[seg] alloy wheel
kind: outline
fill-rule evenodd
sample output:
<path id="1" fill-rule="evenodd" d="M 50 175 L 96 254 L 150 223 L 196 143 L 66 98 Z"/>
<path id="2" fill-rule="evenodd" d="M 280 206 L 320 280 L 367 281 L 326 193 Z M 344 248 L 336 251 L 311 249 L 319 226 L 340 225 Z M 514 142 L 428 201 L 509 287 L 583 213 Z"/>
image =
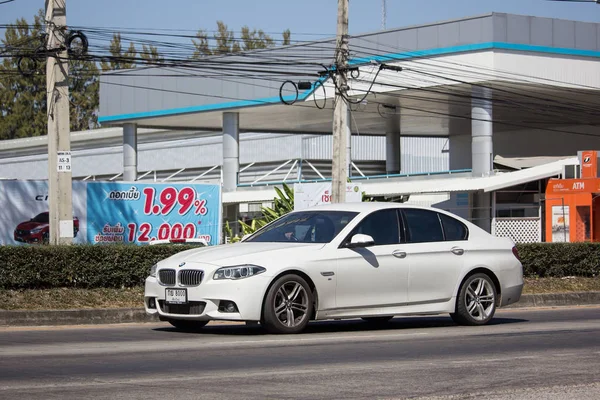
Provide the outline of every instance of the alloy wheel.
<path id="1" fill-rule="evenodd" d="M 473 319 L 480 321 L 486 320 L 493 312 L 495 307 L 495 294 L 490 282 L 483 278 L 478 278 L 470 282 L 467 288 L 465 299 L 465 303 L 467 311 Z"/>
<path id="2" fill-rule="evenodd" d="M 282 284 L 277 291 L 273 301 L 273 309 L 277 318 L 281 324 L 291 328 L 302 324 L 307 316 L 309 301 L 309 297 L 305 289 L 299 282 L 293 281 L 289 281 Z"/>

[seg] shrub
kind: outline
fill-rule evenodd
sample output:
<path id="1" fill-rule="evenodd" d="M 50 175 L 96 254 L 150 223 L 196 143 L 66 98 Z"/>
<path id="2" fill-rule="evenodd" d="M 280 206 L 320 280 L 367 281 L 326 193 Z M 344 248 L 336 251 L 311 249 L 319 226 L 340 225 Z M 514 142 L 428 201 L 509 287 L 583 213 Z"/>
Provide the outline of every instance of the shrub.
<path id="1" fill-rule="evenodd" d="M 521 244 L 517 245 L 524 269 L 525 276 L 530 277 L 562 277 L 567 276 L 594 277 L 600 275 L 600 243 L 536 243 L 534 244 Z"/>
<path id="2" fill-rule="evenodd" d="M 156 246 L 114 245 L 74 245 L 72 246 L 0 246 L 0 289 L 45 289 L 61 287 L 84 288 L 117 288 L 142 286 L 151 265 L 178 252 L 195 247 L 174 245 Z M 540 243 L 538 244 L 521 244 L 517 245 L 522 260 L 525 277 L 560 277 L 569 276 L 592 277 L 600 275 L 600 244 L 582 243 Z"/>
<path id="3" fill-rule="evenodd" d="M 42 289 L 60 287 L 95 288 L 111 288 L 142 286 L 150 268 L 156 262 L 193 246 L 166 245 L 152 246 L 122 245 L 74 245 L 70 246 L 0 246 L 0 289 L 22 289 L 31 288 Z"/>

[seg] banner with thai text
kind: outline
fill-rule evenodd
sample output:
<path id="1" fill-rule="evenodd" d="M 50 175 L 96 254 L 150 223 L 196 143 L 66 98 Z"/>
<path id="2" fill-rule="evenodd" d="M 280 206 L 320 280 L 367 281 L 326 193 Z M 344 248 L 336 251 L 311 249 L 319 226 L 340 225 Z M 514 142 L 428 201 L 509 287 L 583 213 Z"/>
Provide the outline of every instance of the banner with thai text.
<path id="1" fill-rule="evenodd" d="M 142 244 L 157 240 L 200 238 L 205 240 L 210 245 L 217 245 L 220 239 L 221 193 L 220 186 L 207 184 L 184 184 L 134 183 L 106 182 L 90 182 L 87 186 L 87 238 L 90 243 L 131 243 Z"/>

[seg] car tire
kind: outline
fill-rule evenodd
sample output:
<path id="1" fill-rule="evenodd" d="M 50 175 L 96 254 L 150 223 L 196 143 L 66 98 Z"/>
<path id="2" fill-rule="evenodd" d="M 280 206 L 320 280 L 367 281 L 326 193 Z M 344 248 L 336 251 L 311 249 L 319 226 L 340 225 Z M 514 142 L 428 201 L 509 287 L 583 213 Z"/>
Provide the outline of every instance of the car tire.
<path id="1" fill-rule="evenodd" d="M 313 308 L 313 293 L 304 278 L 294 274 L 289 274 L 278 278 L 270 287 L 264 300 L 261 324 L 271 333 L 286 334 L 293 334 L 302 332 L 306 327 L 312 314 Z"/>
<path id="2" fill-rule="evenodd" d="M 203 328 L 209 321 L 204 321 L 184 320 L 168 320 L 169 323 L 178 330 L 189 332 L 197 331 Z"/>
<path id="3" fill-rule="evenodd" d="M 364 321 L 368 323 L 377 324 L 384 324 L 390 321 L 393 317 L 394 316 L 384 316 L 380 317 L 366 317 L 360 318 Z"/>
<path id="4" fill-rule="evenodd" d="M 463 283 L 460 289 L 456 302 L 456 306 L 455 313 L 450 314 L 453 321 L 460 325 L 474 326 L 487 324 L 493 317 L 496 309 L 497 293 L 496 288 L 490 277 L 484 273 L 477 273 L 467 278 Z"/>
<path id="5" fill-rule="evenodd" d="M 49 232 L 45 232 L 44 234 L 43 232 L 42 239 L 42 243 L 45 244 L 49 244 Z"/>

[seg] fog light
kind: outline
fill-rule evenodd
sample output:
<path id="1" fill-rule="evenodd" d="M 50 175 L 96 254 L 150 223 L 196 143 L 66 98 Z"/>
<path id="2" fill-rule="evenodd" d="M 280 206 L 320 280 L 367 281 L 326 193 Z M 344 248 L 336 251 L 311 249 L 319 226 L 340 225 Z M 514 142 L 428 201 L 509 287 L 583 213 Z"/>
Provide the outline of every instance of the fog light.
<path id="1" fill-rule="evenodd" d="M 218 310 L 221 312 L 228 313 L 234 313 L 238 312 L 238 310 L 237 306 L 233 301 L 223 300 L 224 301 L 220 301 Z"/>
<path id="2" fill-rule="evenodd" d="M 156 305 L 155 298 L 149 298 L 148 301 L 148 308 L 151 309 L 156 309 Z"/>

